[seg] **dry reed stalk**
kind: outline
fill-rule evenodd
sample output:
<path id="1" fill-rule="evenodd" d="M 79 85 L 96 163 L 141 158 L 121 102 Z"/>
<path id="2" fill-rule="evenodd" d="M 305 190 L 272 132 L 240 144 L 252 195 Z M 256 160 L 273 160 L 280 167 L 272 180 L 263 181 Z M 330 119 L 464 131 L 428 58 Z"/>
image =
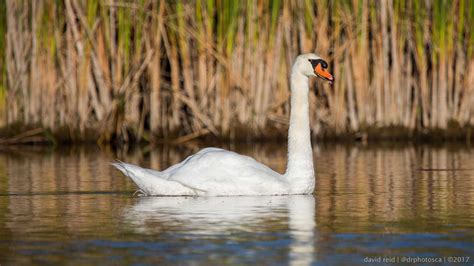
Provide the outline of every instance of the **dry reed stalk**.
<path id="1" fill-rule="evenodd" d="M 149 120 L 150 126 L 150 131 L 154 134 L 158 134 L 160 128 L 161 116 L 160 118 L 161 104 L 160 106 L 161 99 L 160 95 L 161 85 L 160 79 L 161 75 L 161 60 L 162 54 L 160 49 L 162 40 L 163 17 L 165 5 L 164 1 L 160 1 L 159 3 L 152 3 L 159 5 L 158 9 L 158 13 L 157 17 L 152 17 L 153 24 L 150 28 L 155 31 L 154 35 L 149 38 L 147 49 L 153 49 L 150 47 L 155 47 L 155 49 L 159 49 L 154 53 L 153 57 L 148 66 L 148 71 L 150 82 L 150 95 L 149 99 L 150 109 L 150 116 Z"/>

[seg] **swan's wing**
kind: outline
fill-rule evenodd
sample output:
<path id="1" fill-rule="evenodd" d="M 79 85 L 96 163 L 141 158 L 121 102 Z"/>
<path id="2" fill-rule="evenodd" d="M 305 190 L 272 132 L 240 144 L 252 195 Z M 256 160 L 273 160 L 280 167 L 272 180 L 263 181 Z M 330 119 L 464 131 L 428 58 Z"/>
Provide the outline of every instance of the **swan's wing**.
<path id="1" fill-rule="evenodd" d="M 256 161 L 252 158 L 229 151 L 215 148 L 207 148 L 188 158 L 178 165 L 169 168 L 165 171 L 169 176 L 169 180 L 178 182 L 188 187 L 205 191 L 209 194 L 222 195 L 245 195 L 286 194 L 289 190 L 289 186 L 283 177 L 268 167 Z"/>
<path id="2" fill-rule="evenodd" d="M 166 169 L 160 172 L 163 173 L 168 178 L 175 172 L 179 170 L 190 161 L 194 160 L 194 161 L 199 159 L 199 158 L 204 156 L 209 153 L 224 151 L 227 151 L 219 148 L 209 147 L 211 148 L 205 148 L 201 150 L 197 153 L 189 156 L 179 163 L 173 165 Z"/>

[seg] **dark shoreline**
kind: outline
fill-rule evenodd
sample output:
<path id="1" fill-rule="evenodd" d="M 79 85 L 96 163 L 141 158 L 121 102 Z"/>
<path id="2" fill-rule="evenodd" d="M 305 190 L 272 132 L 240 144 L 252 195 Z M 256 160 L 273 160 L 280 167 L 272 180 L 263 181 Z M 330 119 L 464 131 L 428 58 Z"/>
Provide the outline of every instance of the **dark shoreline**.
<path id="1" fill-rule="evenodd" d="M 45 145 L 74 144 L 95 144 L 116 146 L 142 144 L 165 144 L 178 145 L 189 141 L 205 143 L 245 143 L 286 142 L 287 138 L 286 131 L 274 128 L 269 130 L 269 135 L 265 136 L 256 136 L 254 131 L 248 129 L 240 128 L 236 131 L 241 132 L 240 137 L 234 132 L 231 137 L 227 136 L 216 136 L 208 134 L 200 136 L 189 138 L 185 135 L 168 136 L 168 138 L 158 137 L 149 137 L 145 140 L 137 141 L 133 134 L 130 134 L 130 139 L 127 141 L 112 138 L 112 141 L 102 141 L 98 133 L 91 129 L 86 129 L 82 134 L 77 131 L 64 129 L 53 131 L 39 127 L 31 126 L 27 126 L 12 125 L 6 127 L 0 128 L 0 145 L 36 145 L 40 144 Z M 338 133 L 334 131 L 328 130 L 322 132 L 317 136 L 312 138 L 314 141 L 331 143 L 370 143 L 389 142 L 412 143 L 435 143 L 452 142 L 469 143 L 474 140 L 473 127 L 461 127 L 453 125 L 447 129 L 426 129 L 415 131 L 400 127 L 369 128 L 356 132 L 350 132 Z"/>

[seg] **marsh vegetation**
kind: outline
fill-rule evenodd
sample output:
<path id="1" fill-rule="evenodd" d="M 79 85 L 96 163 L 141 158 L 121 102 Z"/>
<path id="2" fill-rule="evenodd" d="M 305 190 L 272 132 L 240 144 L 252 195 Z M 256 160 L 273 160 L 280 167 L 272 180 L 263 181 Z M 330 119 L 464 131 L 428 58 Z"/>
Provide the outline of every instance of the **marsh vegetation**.
<path id="1" fill-rule="evenodd" d="M 474 2 L 466 0 L 419 1 L 409 0 L 379 1 L 302 0 L 292 1 L 228 1 L 224 0 L 168 1 L 98 1 L 55 1 L 51 0 L 29 1 L 8 0 L 0 4 L 1 32 L 5 37 L 0 38 L 2 85 L 0 96 L 5 125 L 17 124 L 46 129 L 76 140 L 91 138 L 105 142 L 112 141 L 175 139 L 182 141 L 206 135 L 227 138 L 262 138 L 286 135 L 289 107 L 289 71 L 294 58 L 298 53 L 315 51 L 327 60 L 336 79 L 333 87 L 317 82 L 312 85 L 317 89 L 310 94 L 313 134 L 317 136 L 350 134 L 384 128 L 399 129 L 408 134 L 436 129 L 443 131 L 454 125 L 460 129 L 473 125 L 474 43 Z"/>

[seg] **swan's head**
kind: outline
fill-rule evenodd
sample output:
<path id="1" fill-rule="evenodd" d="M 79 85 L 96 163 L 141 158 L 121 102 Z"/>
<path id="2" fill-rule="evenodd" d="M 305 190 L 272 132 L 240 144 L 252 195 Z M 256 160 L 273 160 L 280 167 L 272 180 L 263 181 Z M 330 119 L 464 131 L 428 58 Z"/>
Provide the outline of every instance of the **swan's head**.
<path id="1" fill-rule="evenodd" d="M 308 77 L 312 77 L 316 76 L 331 83 L 334 81 L 334 76 L 327 71 L 328 66 L 327 62 L 317 55 L 312 53 L 305 54 L 299 55 L 296 59 L 293 67 L 293 71 L 298 71 L 302 74 Z"/>

